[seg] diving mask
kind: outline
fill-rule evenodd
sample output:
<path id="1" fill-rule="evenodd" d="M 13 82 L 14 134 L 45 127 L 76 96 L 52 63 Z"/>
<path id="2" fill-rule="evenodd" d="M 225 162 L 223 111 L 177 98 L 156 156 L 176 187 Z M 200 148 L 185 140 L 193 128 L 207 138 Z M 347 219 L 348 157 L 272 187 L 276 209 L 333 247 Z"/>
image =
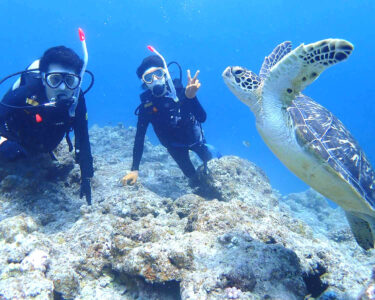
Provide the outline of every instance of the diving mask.
<path id="1" fill-rule="evenodd" d="M 158 80 L 162 79 L 165 75 L 166 73 L 164 69 L 160 67 L 158 68 L 153 68 L 145 72 L 142 76 L 142 80 L 147 84 L 151 84 L 154 80 L 154 78 Z"/>
<path id="2" fill-rule="evenodd" d="M 79 87 L 81 81 L 81 77 L 75 74 L 68 73 L 62 72 L 50 72 L 52 73 L 47 73 L 45 76 L 45 80 L 47 84 L 50 88 L 56 89 L 57 88 L 64 82 L 67 88 L 73 90 Z"/>

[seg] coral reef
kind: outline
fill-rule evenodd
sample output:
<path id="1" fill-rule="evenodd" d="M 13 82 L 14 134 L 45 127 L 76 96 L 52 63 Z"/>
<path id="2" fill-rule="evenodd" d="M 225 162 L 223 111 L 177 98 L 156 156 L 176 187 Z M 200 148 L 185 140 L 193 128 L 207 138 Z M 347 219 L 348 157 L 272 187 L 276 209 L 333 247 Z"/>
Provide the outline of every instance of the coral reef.
<path id="1" fill-rule="evenodd" d="M 153 146 L 147 139 L 138 182 L 135 186 L 123 187 L 119 181 L 131 165 L 135 128 L 125 128 L 120 124 L 114 127 L 93 127 L 90 131 L 95 167 L 95 176 L 92 181 L 93 193 L 93 205 L 88 207 L 83 199 L 79 199 L 79 170 L 65 144 L 60 145 L 56 153 L 59 162 L 54 162 L 46 155 L 11 163 L 1 162 L 0 171 L 0 299 L 305 299 L 372 299 L 374 280 L 372 274 L 375 250 L 363 251 L 354 240 L 341 209 L 330 206 L 325 199 L 312 190 L 297 194 L 282 196 L 273 190 L 264 172 L 254 164 L 238 157 L 228 156 L 210 161 L 208 175 L 200 169 L 201 186 L 191 189 L 182 173 L 161 146 Z M 200 162 L 194 157 L 195 165 Z"/>

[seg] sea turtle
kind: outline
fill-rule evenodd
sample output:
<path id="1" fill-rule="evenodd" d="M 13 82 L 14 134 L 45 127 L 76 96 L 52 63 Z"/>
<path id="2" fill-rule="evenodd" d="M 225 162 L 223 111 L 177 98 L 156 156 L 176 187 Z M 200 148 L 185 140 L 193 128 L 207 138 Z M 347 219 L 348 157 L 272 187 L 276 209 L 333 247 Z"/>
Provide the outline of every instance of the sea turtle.
<path id="1" fill-rule="evenodd" d="M 342 39 L 327 39 L 306 45 L 302 44 L 292 51 L 291 42 L 285 42 L 277 46 L 270 55 L 266 57 L 260 71 L 259 76 L 245 68 L 236 66 L 226 68 L 222 75 L 225 82 L 231 91 L 252 110 L 256 118 L 256 126 L 260 134 L 273 153 L 295 174 L 314 189 L 335 202 L 343 208 L 355 238 L 359 245 L 366 250 L 374 247 L 375 233 L 375 172 L 355 139 L 339 120 L 325 108 L 300 92 L 312 82 L 327 68 L 348 58 L 354 48 L 352 44 Z"/>

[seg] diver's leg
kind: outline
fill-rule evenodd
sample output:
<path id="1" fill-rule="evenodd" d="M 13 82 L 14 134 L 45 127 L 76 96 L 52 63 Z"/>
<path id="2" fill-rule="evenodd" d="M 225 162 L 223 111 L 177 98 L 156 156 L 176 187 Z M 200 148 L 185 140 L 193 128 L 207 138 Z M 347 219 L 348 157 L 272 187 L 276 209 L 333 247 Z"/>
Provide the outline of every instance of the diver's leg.
<path id="1" fill-rule="evenodd" d="M 26 157 L 25 152 L 23 148 L 17 143 L 13 141 L 8 140 L 2 137 L 0 139 L 0 158 L 4 159 L 5 160 L 12 161 L 22 157 Z"/>
<path id="2" fill-rule="evenodd" d="M 196 145 L 192 147 L 191 146 L 191 150 L 195 152 L 199 157 L 202 160 L 204 169 L 204 173 L 207 174 L 209 173 L 207 162 L 213 158 L 213 156 L 211 152 L 205 143 L 200 143 Z"/>
<path id="3" fill-rule="evenodd" d="M 200 143 L 196 145 L 195 145 L 190 149 L 195 152 L 204 163 L 205 163 L 212 159 L 213 157 L 212 153 L 211 152 L 208 148 L 205 143 Z"/>
<path id="4" fill-rule="evenodd" d="M 167 150 L 178 165 L 186 177 L 190 178 L 194 177 L 196 172 L 194 167 L 191 161 L 189 156 L 189 152 L 188 148 L 182 147 L 168 147 Z"/>

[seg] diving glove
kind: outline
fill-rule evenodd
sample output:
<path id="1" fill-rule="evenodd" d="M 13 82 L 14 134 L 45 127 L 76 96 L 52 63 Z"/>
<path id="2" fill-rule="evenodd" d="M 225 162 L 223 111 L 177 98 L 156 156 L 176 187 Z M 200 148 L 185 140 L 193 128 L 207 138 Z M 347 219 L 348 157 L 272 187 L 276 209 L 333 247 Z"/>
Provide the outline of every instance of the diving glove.
<path id="1" fill-rule="evenodd" d="M 122 180 L 121 179 L 123 185 L 128 185 L 126 184 L 134 185 L 136 183 L 138 176 L 138 171 L 134 170 L 135 171 L 132 171 L 128 174 L 123 177 Z"/>
<path id="2" fill-rule="evenodd" d="M 90 205 L 91 205 L 91 191 L 90 178 L 82 178 L 81 182 L 80 193 L 80 198 L 81 200 L 84 195 L 86 198 L 87 204 Z"/>

